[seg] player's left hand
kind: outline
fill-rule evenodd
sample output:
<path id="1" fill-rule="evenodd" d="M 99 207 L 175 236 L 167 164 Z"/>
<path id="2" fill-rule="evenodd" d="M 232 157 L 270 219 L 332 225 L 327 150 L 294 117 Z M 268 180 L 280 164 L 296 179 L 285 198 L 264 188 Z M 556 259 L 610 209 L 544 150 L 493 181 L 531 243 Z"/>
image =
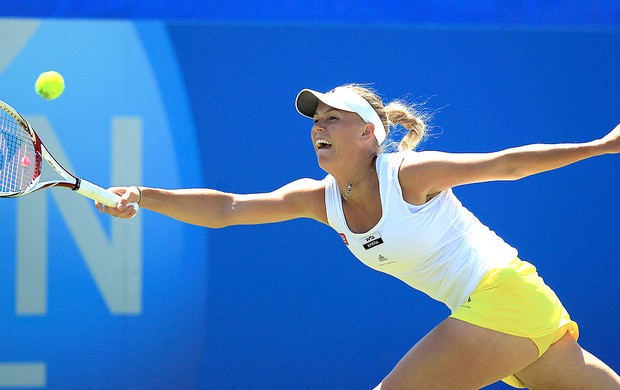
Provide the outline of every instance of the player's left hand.
<path id="1" fill-rule="evenodd" d="M 602 146 L 606 153 L 620 153 L 620 123 L 613 130 L 600 140 Z"/>

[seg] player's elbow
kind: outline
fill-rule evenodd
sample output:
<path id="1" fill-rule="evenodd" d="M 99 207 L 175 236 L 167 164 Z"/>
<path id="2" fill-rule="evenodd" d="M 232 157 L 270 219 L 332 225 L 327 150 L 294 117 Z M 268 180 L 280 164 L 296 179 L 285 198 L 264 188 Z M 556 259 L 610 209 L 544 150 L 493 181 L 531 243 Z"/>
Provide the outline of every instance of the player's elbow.
<path id="1" fill-rule="evenodd" d="M 497 165 L 498 175 L 501 179 L 508 181 L 513 181 L 518 180 L 530 175 L 530 174 L 519 157 L 514 155 L 505 155 L 500 158 Z"/>
<path id="2" fill-rule="evenodd" d="M 234 219 L 234 205 L 235 203 L 232 195 L 228 194 L 219 193 L 217 197 L 214 199 L 210 197 L 208 203 L 203 205 L 198 210 L 194 209 L 189 216 L 187 214 L 187 220 L 193 222 L 194 224 L 209 228 L 216 229 L 227 227 L 235 224 Z"/>
<path id="3" fill-rule="evenodd" d="M 223 228 L 236 225 L 243 224 L 242 216 L 243 212 L 240 202 L 231 194 L 221 201 L 210 216 L 208 223 L 208 228 Z"/>

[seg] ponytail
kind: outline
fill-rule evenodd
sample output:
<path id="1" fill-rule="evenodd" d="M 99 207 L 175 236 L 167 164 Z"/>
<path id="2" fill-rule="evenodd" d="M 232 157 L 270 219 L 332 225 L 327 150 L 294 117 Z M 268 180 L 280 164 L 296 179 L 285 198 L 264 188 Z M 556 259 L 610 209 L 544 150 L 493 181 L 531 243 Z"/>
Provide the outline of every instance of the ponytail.
<path id="1" fill-rule="evenodd" d="M 367 85 L 355 84 L 347 84 L 342 86 L 353 90 L 369 102 L 379 116 L 389 137 L 389 133 L 391 128 L 401 125 L 407 132 L 398 145 L 398 150 L 410 150 L 415 148 L 425 137 L 427 129 L 427 123 L 430 118 L 427 114 L 417 110 L 415 104 L 410 104 L 402 100 L 394 100 L 385 107 L 381 99 L 375 91 Z"/>
<path id="2" fill-rule="evenodd" d="M 410 150 L 415 149 L 418 144 L 423 140 L 426 134 L 427 127 L 426 123 L 427 119 L 426 115 L 419 112 L 415 109 L 414 105 L 412 105 L 400 100 L 395 100 L 388 104 L 385 108 L 387 119 L 389 126 L 394 127 L 400 124 L 407 132 L 400 142 L 399 146 L 399 150 Z"/>

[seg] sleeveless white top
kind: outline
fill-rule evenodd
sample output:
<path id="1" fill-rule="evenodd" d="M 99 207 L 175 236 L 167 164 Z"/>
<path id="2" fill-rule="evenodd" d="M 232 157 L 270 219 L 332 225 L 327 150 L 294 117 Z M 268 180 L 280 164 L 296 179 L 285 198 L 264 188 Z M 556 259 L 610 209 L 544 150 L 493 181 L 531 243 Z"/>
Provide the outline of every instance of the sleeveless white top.
<path id="1" fill-rule="evenodd" d="M 517 250 L 506 243 L 465 208 L 450 189 L 442 192 L 423 205 L 412 205 L 403 200 L 401 187 L 398 178 L 399 169 L 406 153 L 417 153 L 412 151 L 378 155 L 376 163 L 376 170 L 379 178 L 382 215 L 375 227 L 365 233 L 357 234 L 349 229 L 344 215 L 341 194 L 333 176 L 329 175 L 325 178 L 325 196 L 328 224 L 339 233 L 348 249 L 362 262 L 371 268 L 391 275 L 447 305 L 453 311 L 463 304 L 476 287 L 484 274 L 494 268 L 506 266 L 517 257 Z"/>

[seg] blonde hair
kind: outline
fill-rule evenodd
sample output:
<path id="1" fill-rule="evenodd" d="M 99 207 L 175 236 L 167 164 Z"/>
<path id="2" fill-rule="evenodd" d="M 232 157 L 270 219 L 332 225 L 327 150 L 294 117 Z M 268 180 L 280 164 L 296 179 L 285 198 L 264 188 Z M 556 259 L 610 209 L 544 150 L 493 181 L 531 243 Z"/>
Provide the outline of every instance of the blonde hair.
<path id="1" fill-rule="evenodd" d="M 367 85 L 357 84 L 347 84 L 342 86 L 353 90 L 361 96 L 372 106 L 379 116 L 383 124 L 387 134 L 390 135 L 390 128 L 401 125 L 407 132 L 398 144 L 398 150 L 408 150 L 415 149 L 420 142 L 425 138 L 427 129 L 427 122 L 429 119 L 429 115 L 422 112 L 417 109 L 415 104 L 411 104 L 403 100 L 396 99 L 385 106 L 382 100 L 374 90 Z"/>

